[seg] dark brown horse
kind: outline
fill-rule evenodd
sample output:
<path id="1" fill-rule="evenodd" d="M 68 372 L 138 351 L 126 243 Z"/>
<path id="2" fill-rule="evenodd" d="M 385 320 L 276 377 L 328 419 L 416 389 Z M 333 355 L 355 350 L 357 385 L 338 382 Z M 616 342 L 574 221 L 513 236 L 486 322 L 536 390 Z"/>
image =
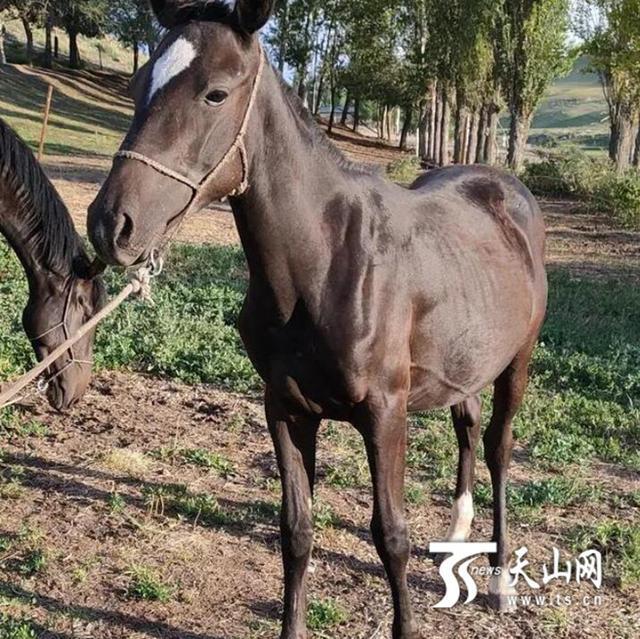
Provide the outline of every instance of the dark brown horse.
<path id="1" fill-rule="evenodd" d="M 305 638 L 306 576 L 313 538 L 311 509 L 317 431 L 322 418 L 349 421 L 362 433 L 370 463 L 374 495 L 372 535 L 390 581 L 394 606 L 393 637 L 418 637 L 407 586 L 407 566 L 410 550 L 403 500 L 407 412 L 450 406 L 460 446 L 458 481 L 450 539 L 467 539 L 471 527 L 474 456 L 480 429 L 480 391 L 491 383 L 495 388 L 493 417 L 483 440 L 494 489 L 494 536 L 498 549 L 489 561 L 504 571 L 489 586 L 495 602 L 504 607 L 508 559 L 505 490 L 512 445 L 511 423 L 525 393 L 528 365 L 545 313 L 547 289 L 543 258 L 545 233 L 539 208 L 530 193 L 514 178 L 486 167 L 454 168 L 432 172 L 406 190 L 343 159 L 267 63 L 255 33 L 269 18 L 271 1 L 238 0 L 232 9 L 222 4 L 154 1 L 153 6 L 169 33 L 135 83 L 136 116 L 109 177 L 89 212 L 90 236 L 100 256 L 112 264 L 128 265 L 145 258 L 187 212 L 228 193 L 249 266 L 251 281 L 238 325 L 249 355 L 266 384 L 265 406 L 283 484 L 281 523 L 285 584 L 284 639 Z"/>
<path id="2" fill-rule="evenodd" d="M 23 325 L 40 361 L 61 344 L 100 309 L 104 295 L 104 287 L 82 246 L 67 209 L 30 150 L 0 118 L 0 230 L 18 256 L 26 273 L 29 287 L 29 300 L 23 314 Z M 82 397 L 90 380 L 94 336 L 91 334 L 83 339 L 52 365 L 48 372 L 47 398 L 56 409 L 63 410 L 72 406 Z"/>

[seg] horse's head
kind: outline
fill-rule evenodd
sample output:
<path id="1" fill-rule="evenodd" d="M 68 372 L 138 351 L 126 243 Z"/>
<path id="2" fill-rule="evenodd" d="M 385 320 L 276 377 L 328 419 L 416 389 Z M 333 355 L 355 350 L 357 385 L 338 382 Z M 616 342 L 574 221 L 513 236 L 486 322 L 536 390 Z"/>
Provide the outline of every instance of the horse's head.
<path id="1" fill-rule="evenodd" d="M 189 210 L 202 208 L 214 200 L 242 191 L 246 184 L 248 168 L 243 138 L 258 88 L 263 56 L 255 33 L 267 22 L 274 0 L 239 0 L 235 3 L 185 0 L 152 0 L 153 8 L 161 23 L 169 31 L 149 62 L 131 82 L 136 107 L 134 119 L 109 176 L 89 211 L 89 235 L 99 255 L 110 264 L 129 265 L 141 261 L 169 234 Z"/>
<path id="2" fill-rule="evenodd" d="M 33 345 L 37 357 L 40 362 L 61 345 L 102 308 L 105 297 L 105 289 L 99 273 L 103 268 L 100 261 L 90 265 L 85 256 L 80 256 L 75 261 L 72 275 L 65 278 L 45 278 L 35 286 L 30 287 L 29 301 L 22 315 L 24 328 Z M 49 367 L 46 376 L 47 382 L 47 396 L 52 406 L 58 410 L 67 410 L 81 399 L 89 383 L 91 376 L 94 336 L 92 331 L 72 347 Z"/>

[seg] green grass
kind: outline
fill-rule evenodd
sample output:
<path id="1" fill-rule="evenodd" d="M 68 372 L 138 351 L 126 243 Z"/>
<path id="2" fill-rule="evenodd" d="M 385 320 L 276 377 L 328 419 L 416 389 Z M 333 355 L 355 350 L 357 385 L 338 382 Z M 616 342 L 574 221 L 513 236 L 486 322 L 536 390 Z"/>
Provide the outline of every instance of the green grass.
<path id="1" fill-rule="evenodd" d="M 332 628 L 346 621 L 346 615 L 344 611 L 334 599 L 313 599 L 309 602 L 307 614 L 307 625 L 312 631 L 321 632 Z"/>
<path id="2" fill-rule="evenodd" d="M 190 465 L 196 466 L 213 471 L 223 478 L 227 478 L 233 475 L 234 470 L 233 463 L 224 456 L 219 453 L 201 448 L 185 448 L 163 447 L 150 452 L 152 456 L 163 461 L 172 460 L 178 460 Z"/>
<path id="3" fill-rule="evenodd" d="M 0 639 L 37 639 L 38 635 L 31 621 L 27 619 L 17 619 L 3 614 L 0 618 Z"/>
<path id="4" fill-rule="evenodd" d="M 144 566 L 134 566 L 128 571 L 129 583 L 127 587 L 126 594 L 128 598 L 145 601 L 167 602 L 173 594 L 174 588 L 164 582 L 151 568 Z"/>
<path id="5" fill-rule="evenodd" d="M 580 552 L 591 549 L 599 550 L 603 556 L 604 565 L 603 572 L 605 576 L 614 576 L 619 585 L 623 588 L 627 586 L 640 583 L 640 524 L 636 523 L 605 520 L 592 525 L 586 525 L 575 528 L 568 533 L 568 541 L 573 551 Z"/>

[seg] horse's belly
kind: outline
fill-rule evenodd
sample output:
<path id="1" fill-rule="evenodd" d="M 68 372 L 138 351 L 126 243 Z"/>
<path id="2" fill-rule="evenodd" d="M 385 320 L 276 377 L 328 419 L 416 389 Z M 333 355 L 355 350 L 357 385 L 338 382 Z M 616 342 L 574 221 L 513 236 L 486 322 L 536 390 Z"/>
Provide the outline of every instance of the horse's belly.
<path id="1" fill-rule="evenodd" d="M 494 381 L 506 368 L 530 338 L 533 301 L 519 299 L 505 302 L 500 308 L 481 308 L 479 304 L 474 311 L 466 312 L 456 319 L 455 308 L 445 306 L 437 310 L 423 321 L 423 325 L 415 332 L 411 350 L 411 384 L 409 403 L 411 410 L 422 410 L 451 406 L 478 392 Z"/>

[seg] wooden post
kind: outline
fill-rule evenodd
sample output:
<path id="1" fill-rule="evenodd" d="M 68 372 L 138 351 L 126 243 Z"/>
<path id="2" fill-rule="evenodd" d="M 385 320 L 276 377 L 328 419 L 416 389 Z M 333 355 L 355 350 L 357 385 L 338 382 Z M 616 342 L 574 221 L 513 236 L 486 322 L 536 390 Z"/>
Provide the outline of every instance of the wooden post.
<path id="1" fill-rule="evenodd" d="M 52 101 L 53 93 L 53 86 L 49 83 L 48 88 L 46 103 L 44 112 L 42 129 L 41 134 L 38 155 L 38 161 L 41 162 L 43 158 L 46 135 L 50 113 Z"/>

